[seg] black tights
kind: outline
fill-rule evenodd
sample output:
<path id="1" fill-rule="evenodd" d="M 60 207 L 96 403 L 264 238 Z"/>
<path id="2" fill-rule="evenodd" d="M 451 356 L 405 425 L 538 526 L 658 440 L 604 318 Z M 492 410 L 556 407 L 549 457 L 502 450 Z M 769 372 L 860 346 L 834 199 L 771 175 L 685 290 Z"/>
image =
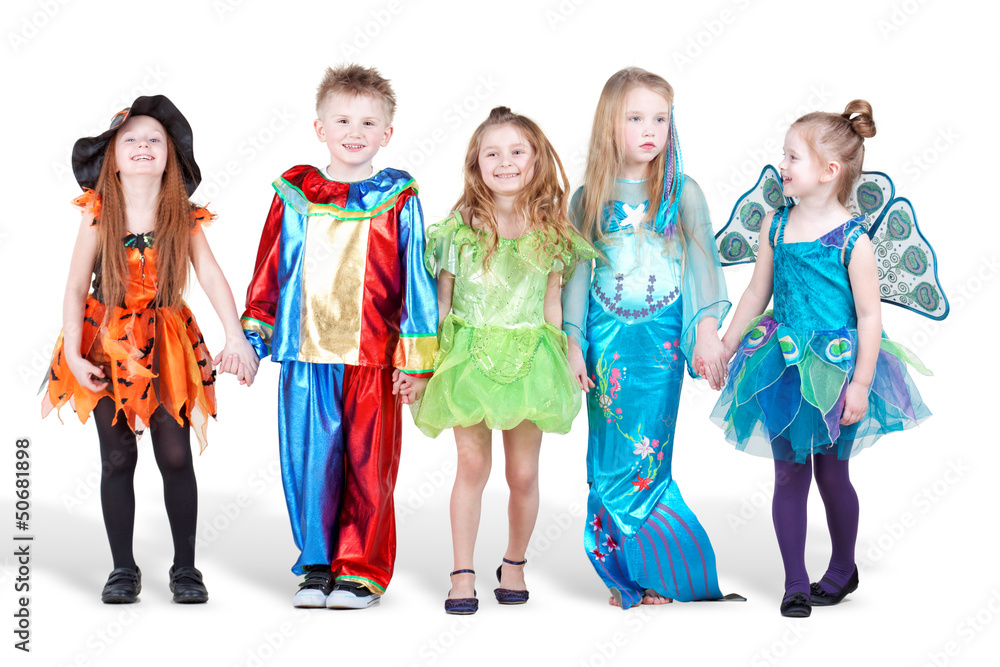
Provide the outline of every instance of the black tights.
<path id="1" fill-rule="evenodd" d="M 119 412 L 117 423 L 113 424 L 115 408 L 113 400 L 105 397 L 95 406 L 94 413 L 100 445 L 102 463 L 101 496 L 103 514 L 115 568 L 136 568 L 132 547 L 135 512 L 135 498 L 133 481 L 138 455 L 136 437 L 127 424 L 124 414 Z M 154 413 L 148 426 L 152 440 L 153 453 L 164 483 L 164 499 L 174 545 L 174 564 L 176 568 L 194 565 L 194 546 L 197 516 L 197 489 L 190 440 L 189 421 L 183 414 L 183 425 L 179 425 L 161 406 Z"/>

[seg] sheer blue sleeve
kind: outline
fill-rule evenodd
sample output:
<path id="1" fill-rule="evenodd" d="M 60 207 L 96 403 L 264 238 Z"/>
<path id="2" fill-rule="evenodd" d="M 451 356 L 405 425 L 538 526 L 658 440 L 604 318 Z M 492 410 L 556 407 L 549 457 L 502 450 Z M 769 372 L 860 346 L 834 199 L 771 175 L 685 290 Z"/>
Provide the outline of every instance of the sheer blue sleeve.
<path id="1" fill-rule="evenodd" d="M 727 296 L 727 290 L 715 241 L 707 204 L 701 189 L 693 179 L 686 177 L 680 204 L 680 217 L 685 237 L 685 256 L 682 281 L 682 294 L 683 322 L 681 340 L 682 350 L 688 362 L 688 372 L 693 377 L 698 377 L 692 366 L 693 349 L 696 341 L 697 325 L 704 317 L 716 317 L 720 326 L 731 306 Z"/>
<path id="2" fill-rule="evenodd" d="M 577 342 L 582 350 L 585 358 L 588 346 L 586 341 L 585 332 L 593 267 L 593 260 L 584 260 L 578 265 L 569 281 L 564 285 L 562 295 L 563 325 L 563 331 Z M 579 232 L 582 225 L 582 194 L 583 188 L 579 188 L 574 194 L 570 203 L 570 217 Z"/>

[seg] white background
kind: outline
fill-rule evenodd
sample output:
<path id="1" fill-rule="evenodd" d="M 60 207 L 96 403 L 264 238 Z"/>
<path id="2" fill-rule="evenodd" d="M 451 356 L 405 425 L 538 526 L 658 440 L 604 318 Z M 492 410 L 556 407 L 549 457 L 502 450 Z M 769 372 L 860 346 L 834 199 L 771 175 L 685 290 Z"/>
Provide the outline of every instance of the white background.
<path id="1" fill-rule="evenodd" d="M 821 3 L 769 1 L 649 2 L 284 2 L 232 0 L 162 3 L 8 0 L 0 20 L 3 94 L 0 262 L 7 294 L 0 477 L 5 509 L 0 519 L 0 632 L 3 660 L 46 665 L 206 664 L 247 666 L 305 664 L 447 665 L 772 664 L 837 664 L 849 655 L 861 664 L 982 665 L 1000 648 L 1000 586 L 993 490 L 998 461 L 992 364 L 978 338 L 997 305 L 997 243 L 984 237 L 991 211 L 983 172 L 996 156 L 995 88 L 1000 58 L 995 43 L 996 8 L 915 0 Z M 241 307 L 275 176 L 296 163 L 324 164 L 328 156 L 313 134 L 314 92 L 326 66 L 350 60 L 377 66 L 393 82 L 399 101 L 393 140 L 376 158 L 376 166 L 406 166 L 418 180 L 427 221 L 443 218 L 458 195 L 467 137 L 493 106 L 504 104 L 537 120 L 560 151 L 575 187 L 579 185 L 594 108 L 603 83 L 616 69 L 637 64 L 672 82 L 686 168 L 708 196 L 716 230 L 766 162 L 776 162 L 788 123 L 810 110 L 840 111 L 855 96 L 872 102 L 879 135 L 868 142 L 866 167 L 891 173 L 899 194 L 912 199 L 924 233 L 935 245 L 953 313 L 939 324 L 889 306 L 883 308 L 887 333 L 914 349 L 936 375 L 916 379 L 935 416 L 917 430 L 888 437 L 851 464 L 862 510 L 858 549 L 862 585 L 847 603 L 792 622 L 777 613 L 784 580 L 770 518 L 771 462 L 735 452 L 707 418 L 715 396 L 702 382 L 686 384 L 674 462 L 675 478 L 714 542 L 723 592 L 742 592 L 747 603 L 691 603 L 623 612 L 612 608 L 582 549 L 586 420 L 581 414 L 570 436 L 545 436 L 542 458 L 542 505 L 526 572 L 532 599 L 524 608 L 499 608 L 492 599 L 492 572 L 505 549 L 505 494 L 500 447 L 486 496 L 476 558 L 482 611 L 465 619 L 442 613 L 452 561 L 447 503 L 455 466 L 450 434 L 431 441 L 415 431 L 408 415 L 396 499 L 399 519 L 397 573 L 380 607 L 358 613 L 292 609 L 294 551 L 277 470 L 276 364 L 265 362 L 252 389 L 240 388 L 229 375 L 218 382 L 219 420 L 210 426 L 210 448 L 196 461 L 200 495 L 198 562 L 212 595 L 207 606 L 172 605 L 166 584 L 171 551 L 159 477 L 151 453 L 142 451 L 137 476 L 136 559 L 146 575 L 140 604 L 105 607 L 98 598 L 111 564 L 100 512 L 96 434 L 69 410 L 40 422 L 37 389 L 59 330 L 64 283 L 78 218 L 68 201 L 80 193 L 68 166 L 72 142 L 105 129 L 111 116 L 140 94 L 166 93 L 191 120 L 204 181 L 194 198 L 220 214 L 207 234 Z M 15 577 L 13 499 L 14 439 L 32 439 L 31 655 L 14 650 Z M 806 560 L 814 579 L 824 571 L 830 547 L 821 503 L 813 493 Z M 222 343 L 221 326 L 196 285 L 189 298 L 214 352 Z M 731 299 L 737 301 L 751 270 L 727 269 Z"/>

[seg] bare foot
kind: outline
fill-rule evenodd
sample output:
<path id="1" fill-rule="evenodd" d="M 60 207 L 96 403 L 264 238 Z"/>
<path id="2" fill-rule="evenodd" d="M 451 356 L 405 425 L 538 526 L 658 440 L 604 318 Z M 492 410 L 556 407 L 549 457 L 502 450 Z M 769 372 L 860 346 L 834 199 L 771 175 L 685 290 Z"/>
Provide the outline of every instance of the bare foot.
<path id="1" fill-rule="evenodd" d="M 642 604 L 647 605 L 659 605 L 673 603 L 672 599 L 661 595 L 652 589 L 646 589 L 642 600 Z"/>
<path id="2" fill-rule="evenodd" d="M 448 595 L 448 599 L 459 599 L 475 597 L 475 575 L 470 573 L 451 574 L 452 587 Z"/>
<path id="3" fill-rule="evenodd" d="M 523 573 L 524 565 L 511 565 L 505 562 L 501 564 L 499 587 L 504 589 L 521 591 L 526 589 L 527 591 Z"/>
<path id="4" fill-rule="evenodd" d="M 616 607 L 621 607 L 621 605 L 619 601 L 613 596 L 609 598 L 609 605 Z"/>

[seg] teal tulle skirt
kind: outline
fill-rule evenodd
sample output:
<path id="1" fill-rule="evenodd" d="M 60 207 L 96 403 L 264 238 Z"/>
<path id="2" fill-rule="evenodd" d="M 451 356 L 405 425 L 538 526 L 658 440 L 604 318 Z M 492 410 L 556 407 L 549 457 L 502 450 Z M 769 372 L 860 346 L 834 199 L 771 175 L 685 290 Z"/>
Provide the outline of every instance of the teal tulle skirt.
<path id="1" fill-rule="evenodd" d="M 833 454 L 842 459 L 850 458 L 874 443 L 884 434 L 913 427 L 931 415 L 906 369 L 907 364 L 923 374 L 931 374 L 911 352 L 883 336 L 869 393 L 867 412 L 861 420 L 848 426 L 840 426 L 846 390 L 853 375 L 857 345 L 857 329 L 800 332 L 776 321 L 769 310 L 751 324 L 729 366 L 729 379 L 711 415 L 712 421 L 725 430 L 727 439 L 741 451 L 786 461 L 803 463 L 810 454 Z"/>

